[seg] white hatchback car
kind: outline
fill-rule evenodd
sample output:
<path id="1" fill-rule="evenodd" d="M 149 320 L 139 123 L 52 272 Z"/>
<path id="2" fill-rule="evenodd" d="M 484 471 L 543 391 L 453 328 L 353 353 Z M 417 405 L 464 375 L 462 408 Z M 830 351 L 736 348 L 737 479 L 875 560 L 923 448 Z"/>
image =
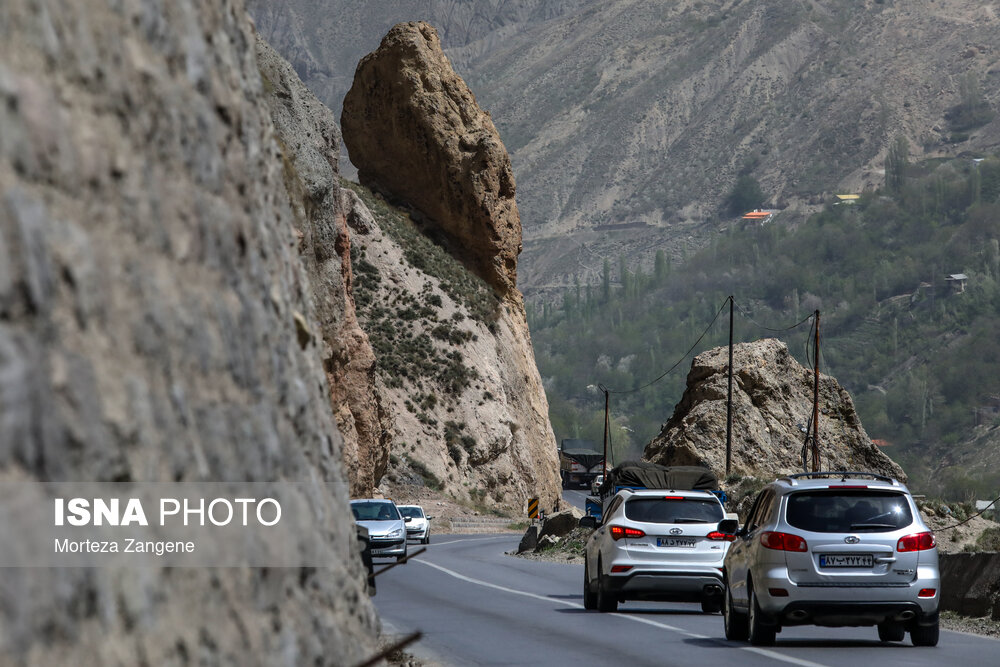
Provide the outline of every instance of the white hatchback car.
<path id="1" fill-rule="evenodd" d="M 425 515 L 422 507 L 415 505 L 398 505 L 397 507 L 405 522 L 407 539 L 414 540 L 418 540 L 422 544 L 429 544 L 430 540 L 430 526 L 429 522 L 433 517 Z"/>
<path id="2" fill-rule="evenodd" d="M 719 498 L 709 491 L 639 490 L 624 489 L 606 502 L 602 522 L 588 540 L 585 551 L 584 584 L 584 607 L 607 612 L 616 610 L 619 602 L 630 599 L 701 602 L 703 611 L 713 613 L 722 610 L 723 590 L 723 560 L 739 524 L 735 519 L 727 518 Z M 594 525 L 594 517 L 583 517 L 581 525 Z"/>

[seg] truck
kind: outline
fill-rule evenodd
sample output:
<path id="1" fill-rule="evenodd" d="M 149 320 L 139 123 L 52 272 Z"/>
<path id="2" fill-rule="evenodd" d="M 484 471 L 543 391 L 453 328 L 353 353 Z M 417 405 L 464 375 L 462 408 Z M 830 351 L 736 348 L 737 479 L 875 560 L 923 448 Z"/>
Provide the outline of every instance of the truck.
<path id="1" fill-rule="evenodd" d="M 593 441 L 581 439 L 562 439 L 559 448 L 560 474 L 562 481 L 562 488 L 566 489 L 572 486 L 579 486 L 589 488 L 592 481 L 604 471 L 604 457 Z"/>

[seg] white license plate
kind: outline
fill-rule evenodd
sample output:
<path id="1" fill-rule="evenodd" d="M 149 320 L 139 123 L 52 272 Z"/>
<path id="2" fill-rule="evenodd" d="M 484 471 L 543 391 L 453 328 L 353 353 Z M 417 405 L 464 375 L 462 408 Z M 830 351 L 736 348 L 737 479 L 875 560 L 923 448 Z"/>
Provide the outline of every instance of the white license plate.
<path id="1" fill-rule="evenodd" d="M 873 555 L 869 554 L 851 555 L 843 555 L 821 554 L 819 558 L 820 567 L 829 568 L 871 568 L 874 564 Z"/>
<path id="2" fill-rule="evenodd" d="M 695 548 L 695 540 L 693 539 L 663 537 L 659 537 L 657 540 L 657 546 L 662 547 L 672 547 Z"/>
<path id="3" fill-rule="evenodd" d="M 388 550 L 384 549 L 372 549 L 371 551 L 371 555 L 374 556 L 382 555 Z"/>

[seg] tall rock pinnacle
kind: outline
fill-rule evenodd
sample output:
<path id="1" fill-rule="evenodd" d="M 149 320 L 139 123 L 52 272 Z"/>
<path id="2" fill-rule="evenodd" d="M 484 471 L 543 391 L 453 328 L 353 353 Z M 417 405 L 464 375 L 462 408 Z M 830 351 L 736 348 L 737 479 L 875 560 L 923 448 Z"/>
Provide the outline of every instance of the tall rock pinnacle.
<path id="1" fill-rule="evenodd" d="M 425 22 L 409 22 L 393 26 L 377 49 L 359 62 L 352 87 L 345 98 L 341 122 L 344 140 L 362 183 L 416 209 L 430 226 L 443 232 L 451 244 L 450 250 L 503 296 L 516 287 L 516 262 L 521 249 L 521 223 L 515 200 L 515 184 L 509 156 L 488 113 L 481 109 L 465 82 L 457 75 L 443 52 L 436 30 Z"/>

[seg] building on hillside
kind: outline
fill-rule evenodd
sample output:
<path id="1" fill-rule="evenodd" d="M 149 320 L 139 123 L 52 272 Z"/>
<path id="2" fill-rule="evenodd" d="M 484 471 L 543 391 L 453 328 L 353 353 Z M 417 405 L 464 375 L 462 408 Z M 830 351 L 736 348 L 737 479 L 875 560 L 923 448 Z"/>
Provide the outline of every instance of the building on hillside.
<path id="1" fill-rule="evenodd" d="M 777 211 L 765 209 L 755 209 L 755 210 L 748 212 L 741 217 L 744 224 L 756 226 L 762 226 L 768 222 L 771 221 Z"/>
<path id="2" fill-rule="evenodd" d="M 855 204 L 860 199 L 860 195 L 856 194 L 839 194 L 835 195 L 838 200 L 835 204 L 836 205 L 840 204 L 851 205 Z"/>
<path id="3" fill-rule="evenodd" d="M 961 273 L 959 274 L 952 274 L 947 277 L 946 281 L 952 289 L 953 293 L 964 293 L 968 279 L 968 275 Z"/>

